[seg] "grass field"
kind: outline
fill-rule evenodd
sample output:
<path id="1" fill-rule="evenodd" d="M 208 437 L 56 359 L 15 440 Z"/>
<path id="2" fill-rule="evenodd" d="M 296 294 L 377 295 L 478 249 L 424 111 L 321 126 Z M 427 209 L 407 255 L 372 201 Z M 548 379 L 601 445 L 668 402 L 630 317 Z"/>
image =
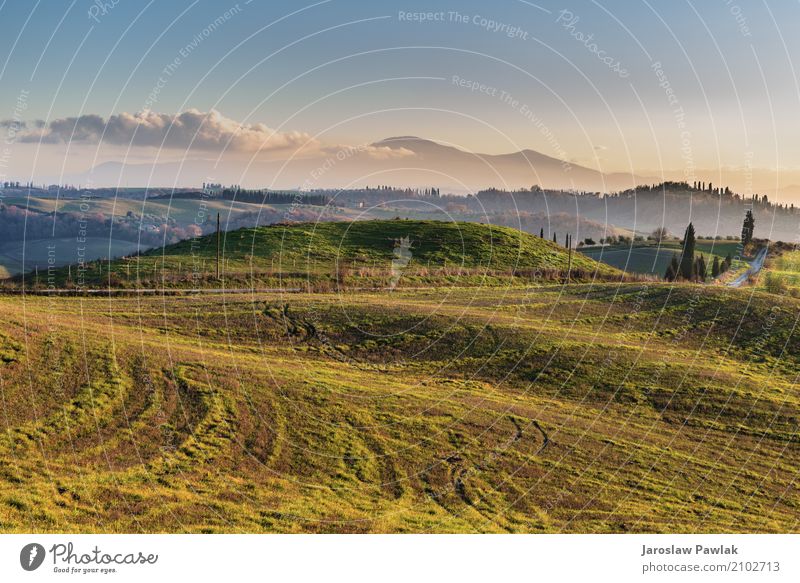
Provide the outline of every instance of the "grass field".
<path id="1" fill-rule="evenodd" d="M 136 252 L 139 245 L 135 242 L 93 237 L 87 237 L 79 243 L 77 238 L 55 238 L 8 242 L 0 244 L 0 265 L 5 271 L 6 276 L 20 273 L 24 271 L 34 271 L 37 266 L 40 272 L 47 270 L 49 264 L 60 267 L 77 262 L 82 253 L 84 257 L 92 258 L 97 257 L 117 257 Z"/>
<path id="2" fill-rule="evenodd" d="M 477 288 L 348 293 L 101 297 L 1 296 L 0 369 L 4 431 L 0 439 L 0 528 L 5 532 L 731 532 L 797 532 L 800 513 L 797 368 L 800 351 L 793 327 L 800 304 L 796 299 L 715 287 L 648 283 L 552 285 L 528 289 Z"/>
<path id="3" fill-rule="evenodd" d="M 0 295 L 0 390 L 4 430 L 0 437 L 0 531 L 11 532 L 797 532 L 800 513 L 797 369 L 800 350 L 795 328 L 800 299 L 755 290 L 631 280 L 615 269 L 575 253 L 568 284 L 569 251 L 551 242 L 510 229 L 475 224 L 395 220 L 283 225 L 227 233 L 221 243 L 224 260 L 221 280 L 208 274 L 218 249 L 215 236 L 183 242 L 137 258 L 90 266 L 85 285 L 118 286 L 129 296 Z M 142 295 L 124 288 L 145 285 L 186 288 L 183 295 Z M 203 279 L 186 278 L 184 265 L 206 261 Z M 305 281 L 298 293 L 257 291 L 255 284 L 287 288 Z M 75 285 L 61 268 L 58 284 Z"/>
<path id="4" fill-rule="evenodd" d="M 626 245 L 613 245 L 601 247 L 589 247 L 580 249 L 581 253 L 589 257 L 630 273 L 651 274 L 659 277 L 663 276 L 674 254 L 680 255 L 682 249 L 680 243 L 676 241 L 665 241 L 659 245 L 654 242 L 637 242 Z M 740 250 L 739 242 L 708 239 L 698 239 L 695 252 L 704 254 L 708 265 L 713 262 L 713 257 L 718 256 L 721 262 L 729 252 L 732 257 L 736 257 Z"/>
<path id="5" fill-rule="evenodd" d="M 609 246 L 580 249 L 581 253 L 591 258 L 628 272 L 659 275 L 663 275 L 675 251 L 668 248 L 658 248 L 651 246 Z"/>

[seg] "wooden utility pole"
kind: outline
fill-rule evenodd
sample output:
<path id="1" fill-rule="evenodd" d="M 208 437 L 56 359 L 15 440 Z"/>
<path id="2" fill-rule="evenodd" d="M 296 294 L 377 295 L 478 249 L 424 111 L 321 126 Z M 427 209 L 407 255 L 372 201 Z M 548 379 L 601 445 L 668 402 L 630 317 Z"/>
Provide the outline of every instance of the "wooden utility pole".
<path id="1" fill-rule="evenodd" d="M 216 241 L 217 246 L 216 259 L 216 275 L 217 279 L 220 279 L 220 243 L 221 245 L 220 238 L 220 213 L 217 213 L 217 218 Z"/>

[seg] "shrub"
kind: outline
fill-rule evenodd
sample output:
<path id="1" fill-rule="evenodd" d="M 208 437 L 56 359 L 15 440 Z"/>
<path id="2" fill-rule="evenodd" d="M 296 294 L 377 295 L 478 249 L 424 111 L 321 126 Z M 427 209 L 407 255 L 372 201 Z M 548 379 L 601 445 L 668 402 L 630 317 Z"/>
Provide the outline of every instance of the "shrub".
<path id="1" fill-rule="evenodd" d="M 764 284 L 765 288 L 769 293 L 780 294 L 786 293 L 787 285 L 784 277 L 773 272 L 767 272 L 765 278 Z"/>

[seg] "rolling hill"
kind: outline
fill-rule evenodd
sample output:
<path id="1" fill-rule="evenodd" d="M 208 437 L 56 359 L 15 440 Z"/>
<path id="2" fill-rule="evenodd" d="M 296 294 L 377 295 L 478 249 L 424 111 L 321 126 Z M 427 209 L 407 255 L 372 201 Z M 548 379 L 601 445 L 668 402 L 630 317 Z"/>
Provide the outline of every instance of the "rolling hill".
<path id="1" fill-rule="evenodd" d="M 371 221 L 281 224 L 222 233 L 220 244 L 221 278 L 216 277 L 217 237 L 213 235 L 196 238 L 146 252 L 138 256 L 88 264 L 87 269 L 79 274 L 75 266 L 54 271 L 54 280 L 57 285 L 68 287 L 102 286 L 123 287 L 147 286 L 188 287 L 285 287 L 332 285 L 338 286 L 397 287 L 446 283 L 454 285 L 506 285 L 518 278 L 522 282 L 565 278 L 570 265 L 570 255 L 567 249 L 555 243 L 511 228 L 473 223 L 403 220 L 375 220 Z M 621 279 L 622 272 L 573 251 L 570 276 L 573 280 Z M 29 275 L 26 283 L 36 285 Z"/>

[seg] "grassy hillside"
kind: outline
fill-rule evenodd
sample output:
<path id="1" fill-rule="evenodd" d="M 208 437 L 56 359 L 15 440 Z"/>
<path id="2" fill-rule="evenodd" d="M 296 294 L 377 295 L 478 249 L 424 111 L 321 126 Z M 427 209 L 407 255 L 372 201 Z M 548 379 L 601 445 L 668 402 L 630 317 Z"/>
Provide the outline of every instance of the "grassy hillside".
<path id="1" fill-rule="evenodd" d="M 794 327 L 800 300 L 705 286 L 645 283 L 579 284 L 521 289 L 475 288 L 384 292 L 103 298 L 22 296 L 0 297 L 0 367 L 4 404 L 4 431 L 0 437 L 0 527 L 3 531 L 348 532 L 797 532 L 800 506 L 797 479 L 800 344 Z"/>
<path id="2" fill-rule="evenodd" d="M 216 278 L 217 235 L 201 237 L 147 252 L 140 256 L 106 263 L 91 263 L 79 279 L 76 267 L 56 271 L 56 285 L 68 287 L 78 285 L 125 287 L 187 287 L 191 286 L 236 287 L 353 286 L 397 287 L 447 282 L 467 285 L 508 284 L 514 277 L 556 279 L 566 277 L 569 265 L 568 249 L 549 241 L 511 228 L 472 223 L 399 220 L 282 224 L 223 233 L 221 239 L 221 279 Z M 618 279 L 623 275 L 618 270 L 573 252 L 571 275 L 573 279 Z"/>
<path id="3" fill-rule="evenodd" d="M 800 296 L 800 251 L 792 250 L 779 250 L 774 257 L 768 259 L 758 278 L 758 288 L 774 294 Z"/>

